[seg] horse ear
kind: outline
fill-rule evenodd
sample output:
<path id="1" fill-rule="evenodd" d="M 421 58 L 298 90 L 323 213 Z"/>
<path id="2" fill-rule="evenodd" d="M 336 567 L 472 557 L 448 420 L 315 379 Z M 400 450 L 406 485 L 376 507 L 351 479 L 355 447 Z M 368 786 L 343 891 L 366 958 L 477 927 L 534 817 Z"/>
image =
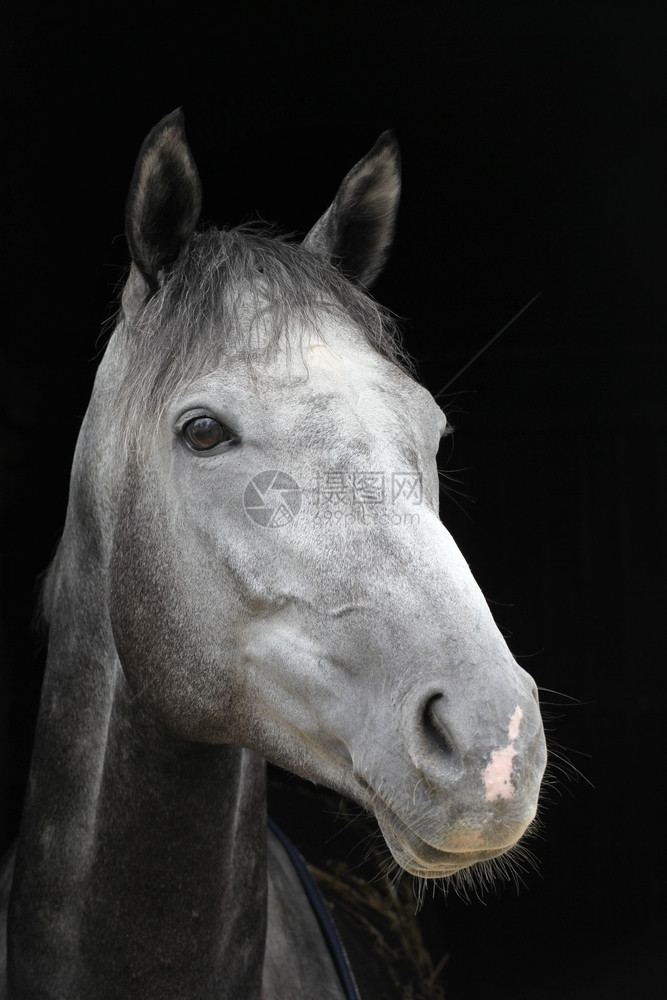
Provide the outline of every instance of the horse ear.
<path id="1" fill-rule="evenodd" d="M 133 286 L 131 297 L 136 298 L 138 284 L 143 277 L 148 295 L 157 289 L 162 273 L 173 264 L 192 235 L 198 222 L 201 208 L 201 188 L 196 166 L 185 136 L 183 112 L 179 108 L 162 119 L 149 133 L 142 144 L 134 170 L 126 205 L 126 237 L 134 266 L 128 284 Z"/>
<path id="2" fill-rule="evenodd" d="M 400 193 L 400 155 L 397 142 L 392 132 L 386 131 L 379 138 L 368 154 L 354 166 L 344 179 L 332 204 L 306 236 L 303 245 L 337 263 L 347 276 L 367 286 L 378 276 L 388 256 L 393 236 Z"/>

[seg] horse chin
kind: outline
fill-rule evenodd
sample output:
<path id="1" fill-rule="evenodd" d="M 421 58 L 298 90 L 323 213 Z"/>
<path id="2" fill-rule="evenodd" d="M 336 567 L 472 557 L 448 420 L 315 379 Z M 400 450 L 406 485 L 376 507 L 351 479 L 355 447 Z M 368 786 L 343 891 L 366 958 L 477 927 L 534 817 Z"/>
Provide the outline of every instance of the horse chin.
<path id="1" fill-rule="evenodd" d="M 394 815 L 390 820 L 378 817 L 379 826 L 389 850 L 397 864 L 409 874 L 426 879 L 437 879 L 449 877 L 464 869 L 499 857 L 511 849 L 517 841 L 496 847 L 475 847 L 450 849 L 440 848 L 426 841 Z"/>

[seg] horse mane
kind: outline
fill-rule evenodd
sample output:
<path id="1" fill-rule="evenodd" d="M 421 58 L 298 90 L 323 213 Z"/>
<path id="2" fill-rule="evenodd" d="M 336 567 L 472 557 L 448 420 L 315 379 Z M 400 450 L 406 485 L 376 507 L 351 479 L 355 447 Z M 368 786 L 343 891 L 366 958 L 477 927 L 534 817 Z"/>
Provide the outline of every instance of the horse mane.
<path id="1" fill-rule="evenodd" d="M 401 345 L 397 324 L 390 312 L 375 301 L 361 285 L 353 283 L 324 258 L 263 225 L 253 224 L 225 231 L 212 227 L 196 233 L 174 266 L 165 274 L 161 286 L 125 326 L 130 362 L 118 393 L 127 426 L 138 426 L 137 417 L 161 414 L 181 388 L 218 367 L 225 356 L 240 356 L 249 362 L 261 363 L 273 351 L 284 345 L 289 350 L 304 329 L 320 332 L 324 315 L 333 316 L 359 328 L 372 348 L 399 367 L 411 371 L 411 364 Z"/>

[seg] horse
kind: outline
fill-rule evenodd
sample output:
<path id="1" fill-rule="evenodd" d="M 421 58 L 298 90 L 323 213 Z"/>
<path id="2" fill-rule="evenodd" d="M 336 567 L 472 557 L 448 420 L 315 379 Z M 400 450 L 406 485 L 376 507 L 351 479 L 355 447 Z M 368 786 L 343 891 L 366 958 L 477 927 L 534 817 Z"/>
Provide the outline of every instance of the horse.
<path id="1" fill-rule="evenodd" d="M 390 855 L 401 869 L 422 879 L 442 879 L 510 852 L 534 822 L 547 753 L 535 682 L 514 660 L 461 553 L 439 517 L 438 444 L 449 425 L 441 408 L 414 376 L 392 317 L 367 291 L 389 256 L 400 193 L 399 151 L 393 133 L 385 133 L 344 178 L 332 203 L 300 243 L 259 225 L 225 230 L 200 224 L 201 186 L 180 109 L 158 122 L 141 145 L 127 198 L 126 233 L 131 261 L 112 335 L 100 364 L 75 451 L 65 526 L 42 590 L 49 645 L 34 748 L 18 839 L 0 879 L 8 935 L 0 985 L 2 998 L 257 1000 L 347 996 L 284 839 L 266 824 L 266 761 L 349 798 L 376 819 Z"/>

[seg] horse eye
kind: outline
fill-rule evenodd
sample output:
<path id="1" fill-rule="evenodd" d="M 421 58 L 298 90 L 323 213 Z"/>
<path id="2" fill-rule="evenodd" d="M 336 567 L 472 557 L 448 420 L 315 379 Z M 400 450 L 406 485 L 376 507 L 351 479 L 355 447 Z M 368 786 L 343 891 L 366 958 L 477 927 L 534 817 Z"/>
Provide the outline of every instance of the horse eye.
<path id="1" fill-rule="evenodd" d="M 216 420 L 207 416 L 200 416 L 190 421 L 183 427 L 183 433 L 188 446 L 197 451 L 207 451 L 226 441 L 232 440 L 233 436 L 229 430 Z"/>

